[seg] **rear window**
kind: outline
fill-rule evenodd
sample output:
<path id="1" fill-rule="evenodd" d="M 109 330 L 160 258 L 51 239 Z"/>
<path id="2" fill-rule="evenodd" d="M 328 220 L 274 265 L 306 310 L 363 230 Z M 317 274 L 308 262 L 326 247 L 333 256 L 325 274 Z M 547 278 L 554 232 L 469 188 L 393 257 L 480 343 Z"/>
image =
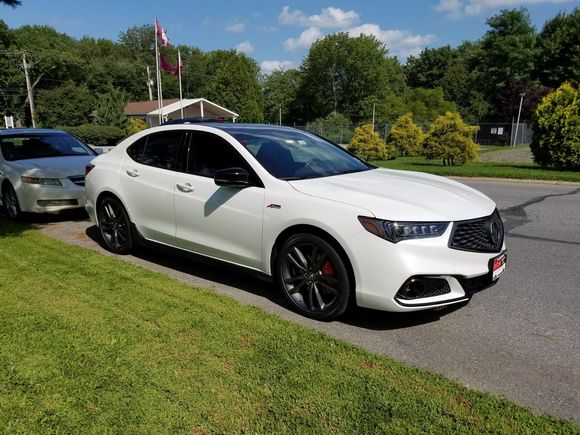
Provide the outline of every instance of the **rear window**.
<path id="1" fill-rule="evenodd" d="M 55 134 L 51 135 L 41 134 L 38 135 L 17 135 L 5 137 L 0 137 L 0 148 L 3 158 L 8 161 L 55 157 L 70 156 L 96 155 L 89 147 L 73 136 L 66 134 Z"/>

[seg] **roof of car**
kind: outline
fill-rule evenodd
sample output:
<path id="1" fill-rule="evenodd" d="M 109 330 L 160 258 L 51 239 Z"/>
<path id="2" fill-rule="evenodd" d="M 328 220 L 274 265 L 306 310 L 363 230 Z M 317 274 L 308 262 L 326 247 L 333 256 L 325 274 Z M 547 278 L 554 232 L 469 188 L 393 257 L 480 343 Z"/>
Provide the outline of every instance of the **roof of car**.
<path id="1" fill-rule="evenodd" d="M 244 130 L 248 131 L 255 130 L 263 130 L 267 129 L 276 130 L 281 130 L 294 131 L 297 129 L 290 127 L 283 126 L 272 124 L 261 124 L 227 123 L 214 122 L 210 123 L 200 123 L 195 125 L 204 125 L 226 131 L 239 131 Z"/>
<path id="2" fill-rule="evenodd" d="M 30 128 L 12 128 L 10 129 L 0 129 L 0 136 L 27 135 L 36 135 L 41 134 L 45 135 L 50 134 L 65 134 L 67 133 L 61 130 L 52 129 Z"/>

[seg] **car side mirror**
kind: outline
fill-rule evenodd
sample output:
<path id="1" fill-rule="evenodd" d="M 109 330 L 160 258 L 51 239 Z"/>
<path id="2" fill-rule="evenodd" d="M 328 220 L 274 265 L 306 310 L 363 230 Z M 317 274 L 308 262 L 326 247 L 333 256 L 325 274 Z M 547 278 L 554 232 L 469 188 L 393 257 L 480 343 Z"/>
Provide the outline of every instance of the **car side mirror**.
<path id="1" fill-rule="evenodd" d="M 228 168 L 215 171 L 214 180 L 215 184 L 219 186 L 242 187 L 246 187 L 250 185 L 249 180 L 249 172 L 243 168 L 236 167 L 232 168 Z"/>

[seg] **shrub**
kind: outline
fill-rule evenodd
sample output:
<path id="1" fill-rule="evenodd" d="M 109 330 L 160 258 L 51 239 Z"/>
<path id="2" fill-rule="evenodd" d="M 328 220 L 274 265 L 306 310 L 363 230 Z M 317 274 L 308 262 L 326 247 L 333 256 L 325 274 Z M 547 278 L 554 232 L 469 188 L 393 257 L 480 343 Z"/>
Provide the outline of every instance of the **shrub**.
<path id="1" fill-rule="evenodd" d="M 311 122 L 307 123 L 306 129 L 311 132 L 322 136 L 335 143 L 341 144 L 349 142 L 352 138 L 352 127 L 350 119 L 344 115 L 336 112 L 333 112 L 325 117 L 319 118 Z"/>
<path id="2" fill-rule="evenodd" d="M 420 154 L 422 150 L 422 145 L 425 138 L 425 135 L 421 129 L 413 122 L 412 113 L 406 113 L 398 118 L 391 128 L 387 136 L 387 144 L 395 147 L 401 156 L 412 156 Z"/>
<path id="3" fill-rule="evenodd" d="M 128 120 L 128 135 L 131 135 L 146 129 L 149 128 L 148 124 L 144 121 L 142 119 L 132 118 Z"/>
<path id="4" fill-rule="evenodd" d="M 68 126 L 63 127 L 59 127 L 59 129 L 66 131 L 82 140 L 86 143 L 96 147 L 107 146 L 114 146 L 126 137 L 127 137 L 126 130 L 116 127 L 91 124 L 84 124 L 84 125 L 72 127 Z"/>
<path id="5" fill-rule="evenodd" d="M 385 143 L 380 138 L 377 132 L 374 131 L 371 124 L 365 124 L 356 128 L 351 141 L 348 146 L 348 150 L 352 152 L 362 159 L 367 160 L 375 159 L 376 160 L 383 160 L 395 157 L 395 152 L 394 148 L 388 149 Z"/>
<path id="6" fill-rule="evenodd" d="M 424 143 L 423 152 L 426 158 L 431 160 L 440 159 L 443 161 L 443 165 L 453 165 L 457 163 L 462 164 L 474 160 L 477 156 L 478 152 L 477 147 L 473 140 L 473 136 L 480 127 L 466 125 L 463 121 L 458 113 L 447 112 L 445 115 L 439 116 L 431 126 Z"/>
<path id="7" fill-rule="evenodd" d="M 534 137 L 531 147 L 535 161 L 543 166 L 552 165 L 560 169 L 580 170 L 580 90 L 568 83 L 564 83 L 555 91 L 547 95 L 536 109 L 532 125 Z"/>

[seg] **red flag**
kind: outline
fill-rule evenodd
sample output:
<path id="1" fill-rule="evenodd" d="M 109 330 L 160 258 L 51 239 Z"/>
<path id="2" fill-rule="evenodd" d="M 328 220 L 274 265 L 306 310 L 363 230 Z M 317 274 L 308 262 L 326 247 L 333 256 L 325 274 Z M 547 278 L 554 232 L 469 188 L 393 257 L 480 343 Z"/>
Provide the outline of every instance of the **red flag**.
<path id="1" fill-rule="evenodd" d="M 160 65 L 160 69 L 166 71 L 174 72 L 177 71 L 177 67 L 173 66 L 160 55 L 159 57 Z"/>
<path id="2" fill-rule="evenodd" d="M 156 20 L 156 33 L 161 42 L 161 45 L 165 47 L 169 47 L 170 43 L 165 31 L 162 27 L 157 19 Z"/>
<path id="3" fill-rule="evenodd" d="M 174 72 L 175 76 L 180 76 L 182 75 L 184 66 L 182 60 L 181 62 L 181 57 L 179 54 L 178 58 L 178 62 L 176 66 L 174 68 Z"/>

